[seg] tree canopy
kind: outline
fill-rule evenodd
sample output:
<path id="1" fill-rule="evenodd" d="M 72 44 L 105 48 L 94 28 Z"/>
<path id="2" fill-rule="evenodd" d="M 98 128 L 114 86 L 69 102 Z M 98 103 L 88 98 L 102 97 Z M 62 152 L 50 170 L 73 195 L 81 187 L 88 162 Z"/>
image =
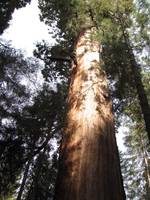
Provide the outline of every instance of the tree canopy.
<path id="1" fill-rule="evenodd" d="M 15 49 L 3 41 L 0 41 L 0 139 L 0 199 L 9 199 L 40 200 L 53 198 L 58 166 L 58 159 L 59 155 L 58 148 L 62 134 L 62 129 L 65 125 L 64 119 L 68 109 L 66 97 L 70 80 L 72 63 L 76 64 L 74 45 L 78 37 L 79 33 L 88 28 L 95 27 L 95 33 L 91 36 L 100 43 L 101 51 L 102 67 L 106 72 L 109 80 L 110 94 L 113 101 L 113 108 L 116 118 L 116 130 L 119 125 L 119 122 L 125 119 L 124 123 L 129 129 L 125 136 L 125 144 L 127 151 L 121 157 L 122 170 L 127 199 L 144 199 L 146 200 L 150 198 L 150 177 L 149 154 L 149 143 L 143 119 L 143 111 L 138 96 L 139 91 L 136 86 L 136 78 L 132 68 L 133 64 L 131 60 L 135 62 L 144 92 L 148 101 L 150 100 L 149 91 L 149 60 L 148 56 L 149 46 L 149 15 L 150 5 L 148 1 L 137 0 L 135 3 L 131 0 L 102 1 L 86 0 L 39 0 L 39 7 L 41 11 L 40 19 L 53 28 L 53 32 L 56 39 L 56 44 L 52 47 L 45 42 L 38 43 L 33 55 L 37 58 L 25 58 L 21 51 Z M 1 35 L 8 26 L 14 10 L 25 6 L 30 0 L 11 1 L 0 1 L 0 33 Z M 36 78 L 36 74 L 40 71 L 44 79 L 42 87 L 33 90 Z M 32 88 L 27 84 L 22 84 L 25 82 L 32 82 Z M 40 65 L 37 59 L 42 60 L 44 65 Z M 129 46 L 133 54 L 129 54 Z"/>

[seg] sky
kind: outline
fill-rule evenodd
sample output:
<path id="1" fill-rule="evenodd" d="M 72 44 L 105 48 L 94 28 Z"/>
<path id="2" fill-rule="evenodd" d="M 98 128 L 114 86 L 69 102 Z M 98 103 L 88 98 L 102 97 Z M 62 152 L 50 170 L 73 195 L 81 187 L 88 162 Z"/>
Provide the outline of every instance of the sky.
<path id="1" fill-rule="evenodd" d="M 32 53 L 35 48 L 36 43 L 42 41 L 43 39 L 47 41 L 48 43 L 53 44 L 55 41 L 48 32 L 48 28 L 44 23 L 40 21 L 39 16 L 40 11 L 38 8 L 38 0 L 32 0 L 30 4 L 27 4 L 27 6 L 17 10 L 13 13 L 12 19 L 10 22 L 10 26 L 6 29 L 4 33 L 1 37 L 4 39 L 11 41 L 12 46 L 18 49 L 22 49 L 26 54 L 28 56 L 32 56 L 33 54 Z M 119 133 L 117 135 L 117 142 L 120 150 L 125 151 L 125 146 L 123 145 L 124 141 L 123 142 L 124 133 L 128 130 L 124 127 L 120 127 L 119 129 Z"/>
<path id="2" fill-rule="evenodd" d="M 5 40 L 10 40 L 12 45 L 13 46 L 18 49 L 19 48 L 25 50 L 27 54 L 27 56 L 32 56 L 32 52 L 35 47 L 35 45 L 37 41 L 41 41 L 44 39 L 48 41 L 50 43 L 54 42 L 54 40 L 48 33 L 48 28 L 44 23 L 40 21 L 39 16 L 40 11 L 38 8 L 38 0 L 32 0 L 30 4 L 27 4 L 27 6 L 17 10 L 13 13 L 12 19 L 9 24 L 11 25 L 7 28 L 2 36 L 2 38 L 7 39 Z"/>

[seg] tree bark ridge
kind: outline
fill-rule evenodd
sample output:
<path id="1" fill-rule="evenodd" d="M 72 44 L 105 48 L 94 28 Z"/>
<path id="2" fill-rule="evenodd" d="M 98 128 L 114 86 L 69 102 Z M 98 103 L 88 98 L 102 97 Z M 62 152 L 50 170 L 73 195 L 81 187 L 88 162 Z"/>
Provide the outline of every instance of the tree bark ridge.
<path id="1" fill-rule="evenodd" d="M 79 37 L 76 46 L 76 51 L 77 65 L 73 66 L 72 74 L 68 99 L 69 109 L 67 117 L 67 124 L 64 133 L 60 153 L 60 163 L 58 176 L 56 185 L 55 200 L 124 200 L 125 196 L 123 188 L 122 179 L 120 169 L 119 159 L 114 130 L 114 118 L 112 112 L 112 103 L 109 96 L 108 86 L 105 72 L 102 69 L 100 65 L 99 54 L 99 43 L 91 39 L 91 30 L 85 30 Z"/>

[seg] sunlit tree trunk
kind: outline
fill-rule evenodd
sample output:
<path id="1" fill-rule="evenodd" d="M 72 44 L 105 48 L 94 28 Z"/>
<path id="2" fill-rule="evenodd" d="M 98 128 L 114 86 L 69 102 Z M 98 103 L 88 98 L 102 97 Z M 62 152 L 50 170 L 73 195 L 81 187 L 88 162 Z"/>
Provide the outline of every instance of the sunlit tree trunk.
<path id="1" fill-rule="evenodd" d="M 99 53 L 99 44 L 90 38 L 91 30 L 86 30 L 81 33 L 76 44 L 76 64 L 73 65 L 70 87 L 68 99 L 69 106 L 66 126 L 63 137 L 60 152 L 60 156 L 59 171 L 56 185 L 55 200 L 121 200 L 125 199 L 120 169 L 120 165 L 114 130 L 114 118 L 112 112 L 112 104 L 109 96 L 107 79 L 105 73 L 101 67 Z"/>

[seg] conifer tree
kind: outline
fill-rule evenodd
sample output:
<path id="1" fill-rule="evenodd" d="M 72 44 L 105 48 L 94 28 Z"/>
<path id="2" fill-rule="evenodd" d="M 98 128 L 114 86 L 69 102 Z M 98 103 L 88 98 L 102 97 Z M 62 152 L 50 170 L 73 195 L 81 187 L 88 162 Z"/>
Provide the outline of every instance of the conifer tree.
<path id="1" fill-rule="evenodd" d="M 120 49 L 122 53 L 121 54 L 125 56 L 127 61 L 126 60 L 126 65 L 122 66 L 124 67 L 124 72 L 126 71 L 128 75 L 129 76 L 133 78 L 132 84 L 134 84 L 136 89 L 141 109 L 141 119 L 143 116 L 145 124 L 145 128 L 147 132 L 149 140 L 150 142 L 150 106 L 148 100 L 147 94 L 142 81 L 142 71 L 143 71 L 141 63 L 137 57 L 141 57 L 141 54 L 144 54 L 144 52 L 148 52 L 149 47 L 149 38 L 148 31 L 150 18 L 149 17 L 150 5 L 148 2 L 144 1 L 136 1 L 135 6 L 135 8 L 128 3 L 130 2 L 125 3 L 128 8 L 124 13 L 120 12 L 119 7 L 119 1 L 117 1 L 116 4 L 116 8 L 115 12 L 114 12 L 110 10 L 108 12 L 108 16 L 112 21 L 112 23 L 118 25 L 118 33 L 114 32 L 113 35 L 119 39 L 114 38 L 118 42 L 122 41 L 122 48 Z M 126 66 L 130 66 L 127 69 Z M 110 43 L 110 39 L 108 39 L 109 41 Z M 131 85 L 129 86 L 133 88 Z M 148 70 L 148 65 L 147 68 Z"/>
<path id="2" fill-rule="evenodd" d="M 25 149 L 24 148 L 24 141 L 23 137 L 20 133 L 19 128 L 17 125 L 17 120 L 19 117 L 22 110 L 25 105 L 29 104 L 30 100 L 30 93 L 28 89 L 21 83 L 21 79 L 30 77 L 31 73 L 33 78 L 33 73 L 37 71 L 37 62 L 32 62 L 32 59 L 29 60 L 24 58 L 23 54 L 18 50 L 11 48 L 8 44 L 3 41 L 0 41 L 0 63 L 1 67 L 0 72 L 0 199 L 7 199 L 7 197 L 11 196 L 14 191 L 18 186 L 18 178 L 21 172 L 22 167 L 24 162 Z"/>
<path id="3" fill-rule="evenodd" d="M 144 119 L 145 125 L 145 126 L 148 136 L 150 142 L 150 106 L 148 100 L 147 94 L 142 81 L 142 76 L 141 72 L 142 70 L 142 66 L 138 63 L 135 54 L 134 56 L 134 51 L 136 51 L 136 48 L 134 48 L 134 45 L 132 45 L 130 36 L 129 35 L 127 28 L 129 28 L 130 27 L 126 19 L 120 13 L 116 13 L 118 14 L 118 17 L 117 18 L 121 27 L 121 30 L 123 34 L 123 38 L 125 43 L 125 46 L 127 54 L 130 64 L 131 71 L 133 75 L 134 81 L 138 96 L 139 102 L 141 108 L 141 112 Z M 139 41 L 140 45 L 143 51 L 145 45 L 142 47 L 141 42 L 142 44 L 142 37 L 143 37 L 140 32 L 138 35 L 139 39 L 141 36 L 141 41 Z M 137 28 L 142 28 L 143 25 L 144 27 L 144 22 L 140 22 L 139 24 L 138 22 Z M 146 20 L 145 25 L 149 20 L 149 16 L 145 16 Z M 150 5 L 148 4 L 147 3 L 148 7 L 147 9 L 150 10 Z M 144 11 L 143 12 L 141 8 L 140 10 L 141 16 Z M 147 43 L 145 39 L 144 42 L 146 42 Z M 146 25 L 145 26 L 146 28 Z"/>
<path id="4" fill-rule="evenodd" d="M 60 149 L 60 163 L 56 186 L 55 199 L 69 200 L 72 199 L 76 200 L 83 199 L 87 200 L 91 199 L 95 200 L 102 199 L 120 200 L 125 198 L 120 170 L 119 159 L 114 130 L 114 122 L 112 110 L 112 105 L 108 89 L 108 85 L 105 71 L 102 67 L 102 63 L 100 57 L 100 42 L 96 39 L 97 25 L 95 18 L 94 11 L 96 10 L 97 14 L 96 17 L 100 20 L 107 19 L 107 12 L 111 7 L 114 8 L 114 3 L 101 1 L 97 3 L 94 1 L 43 1 L 39 1 L 43 19 L 48 25 L 56 21 L 59 29 L 59 33 L 68 46 L 72 50 L 73 60 L 68 99 L 68 112 L 62 142 Z M 123 3 L 120 8 L 123 12 L 124 8 Z"/>
<path id="5" fill-rule="evenodd" d="M 128 122 L 129 132 L 128 130 L 125 136 L 125 145 L 127 149 L 127 150 L 124 154 L 122 160 L 122 167 L 124 179 L 125 188 L 127 196 L 127 199 L 143 199 L 148 200 L 150 197 L 150 170 L 149 153 L 150 149 L 149 148 L 149 144 L 147 135 L 144 129 L 144 123 L 143 119 L 141 122 L 139 109 L 136 105 L 134 100 L 134 106 L 133 104 L 126 108 L 126 114 L 128 114 L 133 117 L 128 118 Z"/>

